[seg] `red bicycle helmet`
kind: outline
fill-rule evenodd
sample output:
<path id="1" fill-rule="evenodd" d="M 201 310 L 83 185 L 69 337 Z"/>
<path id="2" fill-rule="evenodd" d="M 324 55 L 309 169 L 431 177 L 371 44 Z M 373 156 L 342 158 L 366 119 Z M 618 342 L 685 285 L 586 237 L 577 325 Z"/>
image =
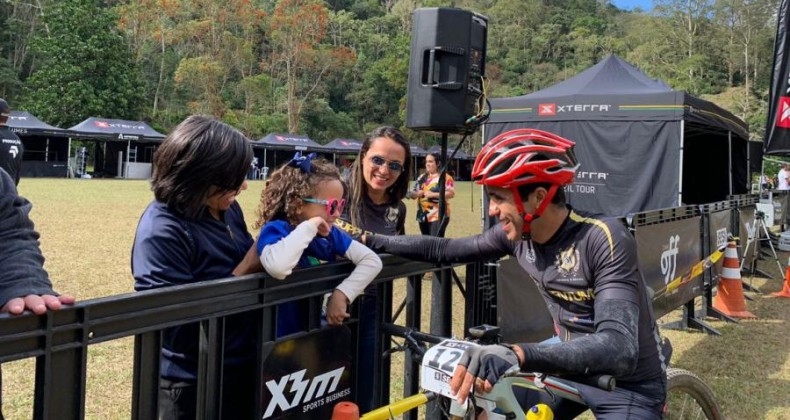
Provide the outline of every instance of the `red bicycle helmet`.
<path id="1" fill-rule="evenodd" d="M 507 188 L 516 187 L 531 183 L 544 183 L 566 185 L 573 182 L 578 165 L 573 149 L 575 143 L 562 137 L 543 131 L 531 129 L 516 129 L 501 134 L 486 144 L 476 158 L 472 172 L 472 179 L 479 184 Z"/>
<path id="2" fill-rule="evenodd" d="M 532 129 L 516 129 L 501 134 L 489 141 L 482 149 L 475 161 L 472 172 L 472 179 L 483 185 L 511 189 L 516 205 L 525 222 L 522 230 L 526 233 L 530 233 L 530 223 L 541 215 L 560 187 L 572 183 L 579 165 L 573 150 L 575 143 L 562 137 L 543 131 Z M 533 214 L 525 213 L 518 187 L 529 183 L 546 183 L 551 185 L 546 197 Z"/>

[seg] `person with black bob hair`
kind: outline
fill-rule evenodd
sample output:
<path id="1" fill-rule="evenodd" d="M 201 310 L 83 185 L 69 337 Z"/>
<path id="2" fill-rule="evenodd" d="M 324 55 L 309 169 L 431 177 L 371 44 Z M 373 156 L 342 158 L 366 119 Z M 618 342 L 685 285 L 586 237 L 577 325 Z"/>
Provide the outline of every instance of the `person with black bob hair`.
<path id="1" fill-rule="evenodd" d="M 263 271 L 236 196 L 247 187 L 245 177 L 253 156 L 250 141 L 233 127 L 208 117 L 191 116 L 178 125 L 155 152 L 152 184 L 155 200 L 149 204 L 139 221 L 131 255 L 132 271 L 137 291 L 194 283 Z M 164 329 L 161 348 L 158 419 L 163 420 L 196 418 L 199 324 L 193 323 Z M 226 317 L 224 343 L 224 365 L 222 379 L 222 418 L 252 418 L 255 404 L 255 371 L 258 324 L 249 312 Z"/>

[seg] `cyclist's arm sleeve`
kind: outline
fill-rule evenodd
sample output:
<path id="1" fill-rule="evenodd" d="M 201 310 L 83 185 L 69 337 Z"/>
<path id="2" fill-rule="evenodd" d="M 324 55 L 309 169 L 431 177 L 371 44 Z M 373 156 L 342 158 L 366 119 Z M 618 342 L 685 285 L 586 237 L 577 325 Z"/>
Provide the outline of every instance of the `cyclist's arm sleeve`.
<path id="1" fill-rule="evenodd" d="M 639 315 L 639 309 L 637 305 L 626 300 L 614 299 L 605 299 L 595 303 L 596 322 L 596 333 L 558 344 L 518 344 L 525 354 L 525 362 L 521 365 L 522 370 L 558 374 L 610 374 L 616 377 L 621 377 L 632 373 L 638 360 L 637 341 L 637 322 Z"/>
<path id="2" fill-rule="evenodd" d="M 485 261 L 499 258 L 512 253 L 515 242 L 507 239 L 503 231 L 496 226 L 481 234 L 467 237 L 450 239 L 423 235 L 392 236 L 380 235 L 367 236 L 365 244 L 377 253 L 388 253 L 405 257 L 413 260 L 446 263 Z"/>
<path id="3" fill-rule="evenodd" d="M 647 308 L 640 308 L 639 289 L 640 276 L 637 263 L 636 246 L 633 236 L 619 221 L 611 221 L 588 240 L 586 253 L 594 280 L 594 296 L 595 332 L 551 347 L 536 345 L 521 346 L 525 352 L 525 366 L 527 370 L 543 371 L 551 373 L 610 374 L 616 377 L 626 376 L 632 373 L 638 363 L 638 322 L 640 311 Z"/>

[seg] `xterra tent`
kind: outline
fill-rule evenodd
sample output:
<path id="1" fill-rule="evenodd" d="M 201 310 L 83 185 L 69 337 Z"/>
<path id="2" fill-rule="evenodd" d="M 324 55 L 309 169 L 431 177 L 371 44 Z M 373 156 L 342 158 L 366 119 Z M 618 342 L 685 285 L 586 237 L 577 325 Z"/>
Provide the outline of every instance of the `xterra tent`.
<path id="1" fill-rule="evenodd" d="M 280 133 L 271 133 L 261 138 L 252 142 L 260 167 L 274 168 L 291 159 L 296 151 L 302 151 L 303 153 L 316 152 L 323 153 L 327 152 L 323 146 L 304 135 Z M 289 151 L 286 153 L 276 153 L 279 151 Z M 263 150 L 262 156 L 258 151 Z M 269 154 L 270 149 L 273 153 Z"/>
<path id="2" fill-rule="evenodd" d="M 72 132 L 46 124 L 28 112 L 20 111 L 12 111 L 7 123 L 11 131 L 17 134 L 24 146 L 23 163 L 20 176 L 27 177 L 65 177 L 67 173 L 68 161 L 68 138 Z"/>
<path id="3" fill-rule="evenodd" d="M 164 140 L 165 136 L 151 128 L 147 123 L 140 121 L 132 121 L 91 117 L 70 128 L 74 138 L 94 141 L 94 175 L 109 176 L 128 178 L 150 178 L 153 156 L 156 146 Z M 77 176 L 81 175 L 81 165 L 77 162 Z M 77 150 L 77 161 L 81 158 L 82 153 Z"/>
<path id="4" fill-rule="evenodd" d="M 612 216 L 620 216 L 635 212 L 722 200 L 729 194 L 738 194 L 747 192 L 749 158 L 747 125 L 732 114 L 710 102 L 694 97 L 683 91 L 675 91 L 659 80 L 652 79 L 617 56 L 611 55 L 596 65 L 561 83 L 528 95 L 491 100 L 493 111 L 484 128 L 486 142 L 499 134 L 517 128 L 532 128 L 552 132 L 576 142 L 576 154 L 581 164 L 574 184 L 568 187 L 569 202 L 576 207 Z"/>

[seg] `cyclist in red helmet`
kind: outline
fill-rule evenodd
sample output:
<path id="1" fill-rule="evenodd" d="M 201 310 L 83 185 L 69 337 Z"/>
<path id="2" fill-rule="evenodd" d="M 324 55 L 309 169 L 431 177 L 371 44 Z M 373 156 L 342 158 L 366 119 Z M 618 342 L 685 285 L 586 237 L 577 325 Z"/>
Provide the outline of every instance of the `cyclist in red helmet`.
<path id="1" fill-rule="evenodd" d="M 564 186 L 573 182 L 578 165 L 571 141 L 550 133 L 528 128 L 504 132 L 486 144 L 476 158 L 472 174 L 474 181 L 485 186 L 489 200 L 489 215 L 498 219 L 498 224 L 479 235 L 453 239 L 418 236 L 370 236 L 364 240 L 375 251 L 395 254 L 417 260 L 441 262 L 467 262 L 493 260 L 509 255 L 514 257 L 538 288 L 553 318 L 558 343 L 526 343 L 486 346 L 465 355 L 451 382 L 460 402 L 464 401 L 473 386 L 478 392 L 488 392 L 502 375 L 514 369 L 559 374 L 581 375 L 610 374 L 617 378 L 617 388 L 611 392 L 583 384 L 576 386 L 597 419 L 661 419 L 666 392 L 665 364 L 649 298 L 638 268 L 634 238 L 620 220 L 598 218 L 572 208 L 565 201 Z M 553 399 L 546 393 L 524 391 L 520 397 L 525 408 L 541 402 L 552 406 L 556 418 L 572 418 L 589 408 L 563 399 Z"/>

